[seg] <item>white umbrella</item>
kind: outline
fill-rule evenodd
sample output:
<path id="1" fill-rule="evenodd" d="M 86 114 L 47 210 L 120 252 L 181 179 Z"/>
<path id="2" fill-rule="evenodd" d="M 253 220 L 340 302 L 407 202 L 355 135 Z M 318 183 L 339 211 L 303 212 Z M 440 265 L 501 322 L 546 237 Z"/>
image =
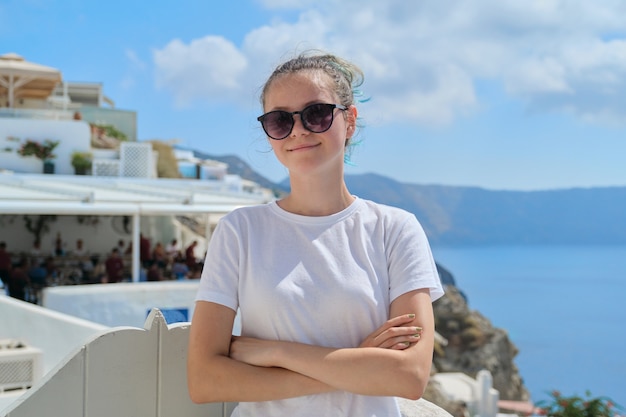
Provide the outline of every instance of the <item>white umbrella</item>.
<path id="1" fill-rule="evenodd" d="M 32 63 L 24 60 L 24 58 L 14 53 L 9 53 L 0 56 L 0 97 L 5 97 L 7 101 L 7 107 L 13 108 L 16 99 L 23 98 L 28 98 L 45 99 L 49 97 L 55 87 L 62 79 L 60 71 L 54 68 Z"/>

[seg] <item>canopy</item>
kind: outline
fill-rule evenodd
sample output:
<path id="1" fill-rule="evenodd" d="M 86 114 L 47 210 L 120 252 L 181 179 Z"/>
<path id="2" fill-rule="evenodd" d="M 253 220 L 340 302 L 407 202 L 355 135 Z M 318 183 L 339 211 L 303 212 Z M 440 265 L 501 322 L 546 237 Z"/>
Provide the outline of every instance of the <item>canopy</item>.
<path id="1" fill-rule="evenodd" d="M 254 193 L 232 188 L 224 181 L 209 181 L 159 178 L 154 179 L 119 177 L 99 177 L 91 176 L 0 173 L 0 214 L 45 215 L 93 215 L 132 216 L 132 273 L 134 282 L 139 280 L 139 217 L 146 215 L 188 215 L 193 213 L 211 215 L 215 219 L 239 207 L 268 202 L 268 196 L 262 193 Z"/>
<path id="2" fill-rule="evenodd" d="M 14 53 L 10 53 L 0 56 L 0 97 L 6 97 L 6 107 L 13 108 L 16 100 L 22 98 L 45 99 L 49 97 L 55 87 L 62 79 L 60 71 L 54 68 L 32 63 L 24 60 L 24 58 Z M 5 103 L 0 103 L 0 107 L 4 107 Z"/>

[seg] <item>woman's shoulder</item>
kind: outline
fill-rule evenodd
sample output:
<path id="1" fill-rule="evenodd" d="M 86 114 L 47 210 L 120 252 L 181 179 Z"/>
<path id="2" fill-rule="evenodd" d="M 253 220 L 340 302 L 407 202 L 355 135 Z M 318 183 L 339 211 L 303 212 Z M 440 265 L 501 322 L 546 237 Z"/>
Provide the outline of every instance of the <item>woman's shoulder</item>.
<path id="1" fill-rule="evenodd" d="M 272 202 L 268 203 L 239 207 L 229 212 L 220 219 L 220 222 L 237 224 L 242 222 L 257 221 L 268 216 L 271 212 L 271 206 L 276 203 Z"/>
<path id="2" fill-rule="evenodd" d="M 231 211 L 228 215 L 231 216 L 253 216 L 266 215 L 271 210 L 270 207 L 275 204 L 275 201 L 270 201 L 270 202 L 239 207 Z"/>
<path id="3" fill-rule="evenodd" d="M 361 209 L 372 213 L 380 217 L 389 218 L 399 220 L 415 217 L 413 213 L 401 208 L 365 199 L 359 199 L 361 203 Z"/>

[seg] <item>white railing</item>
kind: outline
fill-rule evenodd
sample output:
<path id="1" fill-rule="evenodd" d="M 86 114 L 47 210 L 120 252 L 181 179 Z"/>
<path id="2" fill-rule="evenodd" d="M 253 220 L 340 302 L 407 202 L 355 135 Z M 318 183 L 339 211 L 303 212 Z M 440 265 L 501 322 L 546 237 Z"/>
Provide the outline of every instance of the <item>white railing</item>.
<path id="1" fill-rule="evenodd" d="M 51 109 L 24 109 L 4 108 L 0 108 L 0 117 L 20 118 L 35 119 L 65 120 L 73 120 L 73 111 L 67 111 Z"/>
<path id="2" fill-rule="evenodd" d="M 120 177 L 120 160 L 94 159 L 92 163 L 92 175 L 99 177 Z"/>

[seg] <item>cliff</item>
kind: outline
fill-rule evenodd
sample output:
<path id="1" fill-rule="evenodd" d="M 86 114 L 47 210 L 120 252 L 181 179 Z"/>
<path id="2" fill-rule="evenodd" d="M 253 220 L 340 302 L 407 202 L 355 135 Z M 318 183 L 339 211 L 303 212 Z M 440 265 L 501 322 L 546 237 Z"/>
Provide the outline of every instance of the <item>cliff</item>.
<path id="1" fill-rule="evenodd" d="M 507 400 L 528 400 L 529 396 L 514 360 L 518 350 L 510 340 L 506 331 L 502 329 L 494 327 L 488 319 L 478 312 L 470 310 L 464 298 L 456 287 L 448 286 L 446 290 L 446 295 L 434 304 L 436 328 L 441 335 L 448 340 L 447 346 L 436 346 L 434 360 L 434 366 L 438 372 L 462 372 L 474 378 L 478 372 L 483 369 L 490 371 L 493 377 L 493 385 L 500 393 L 500 398 Z"/>
<path id="2" fill-rule="evenodd" d="M 530 397 L 514 361 L 518 351 L 505 330 L 494 327 L 488 319 L 478 312 L 470 310 L 465 297 L 455 285 L 447 284 L 445 295 L 434 303 L 436 330 L 448 341 L 447 345 L 436 344 L 433 362 L 433 373 L 442 372 L 462 372 L 473 378 L 483 369 L 490 371 L 493 378 L 493 387 L 499 391 L 501 400 L 510 400 L 527 401 Z M 454 414 L 459 405 L 448 402 L 434 383 L 423 397 Z"/>

